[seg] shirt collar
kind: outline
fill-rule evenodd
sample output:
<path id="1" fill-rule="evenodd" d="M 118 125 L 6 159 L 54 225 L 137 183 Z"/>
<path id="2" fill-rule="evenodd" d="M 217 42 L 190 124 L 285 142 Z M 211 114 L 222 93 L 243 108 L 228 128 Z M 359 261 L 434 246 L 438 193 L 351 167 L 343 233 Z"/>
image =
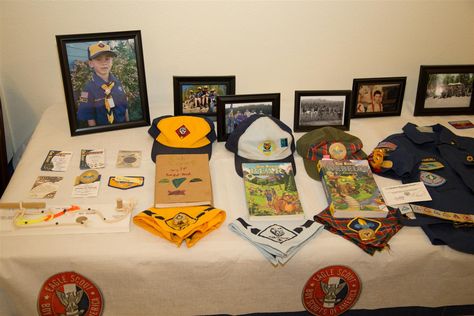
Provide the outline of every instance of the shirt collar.
<path id="1" fill-rule="evenodd" d="M 464 148 L 464 142 L 462 138 L 458 136 L 453 133 L 447 128 L 439 124 L 428 126 L 434 132 L 423 132 L 418 129 L 418 126 L 412 123 L 408 123 L 402 128 L 407 137 L 413 142 L 417 144 L 422 144 L 432 142 L 439 144 L 447 144 L 454 145 L 460 148 Z"/>
<path id="2" fill-rule="evenodd" d="M 92 77 L 93 75 L 93 81 L 97 83 L 99 86 L 103 84 L 104 83 L 108 84 L 112 82 L 115 82 L 116 80 L 115 76 L 111 73 L 109 73 L 109 82 L 106 82 L 94 72 L 93 71 Z"/>

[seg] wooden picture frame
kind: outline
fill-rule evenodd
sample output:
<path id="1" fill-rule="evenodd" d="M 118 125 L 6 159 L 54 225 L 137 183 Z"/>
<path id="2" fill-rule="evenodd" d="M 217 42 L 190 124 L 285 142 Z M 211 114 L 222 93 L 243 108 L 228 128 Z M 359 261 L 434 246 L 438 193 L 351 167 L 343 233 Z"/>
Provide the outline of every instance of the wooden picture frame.
<path id="1" fill-rule="evenodd" d="M 116 32 L 66 35 L 57 35 L 56 38 L 60 61 L 67 106 L 71 136 L 109 131 L 150 125 L 150 118 L 148 104 L 141 37 L 140 31 Z"/>
<path id="2" fill-rule="evenodd" d="M 279 119 L 280 113 L 280 93 L 270 93 L 266 94 L 247 94 L 243 95 L 221 96 L 217 97 L 217 123 L 218 141 L 226 141 L 231 132 L 243 121 L 250 116 L 256 114 L 265 114 Z"/>
<path id="3" fill-rule="evenodd" d="M 343 130 L 349 130 L 350 126 L 350 110 L 351 90 L 307 90 L 305 91 L 295 91 L 294 123 L 293 128 L 294 132 L 305 132 L 327 126 L 329 126 Z"/>
<path id="4" fill-rule="evenodd" d="M 216 121 L 217 113 L 217 96 L 234 95 L 235 93 L 235 76 L 174 76 L 173 79 L 174 105 L 174 116 L 183 115 L 204 116 Z"/>
<path id="5" fill-rule="evenodd" d="M 472 95 L 474 88 L 474 65 L 421 65 L 414 111 L 414 116 L 453 115 L 465 115 L 474 114 L 474 99 Z"/>
<path id="6" fill-rule="evenodd" d="M 406 77 L 388 77 L 384 78 L 353 79 L 351 117 L 354 118 L 378 117 L 389 116 L 400 116 L 403 103 L 404 94 L 406 83 Z"/>

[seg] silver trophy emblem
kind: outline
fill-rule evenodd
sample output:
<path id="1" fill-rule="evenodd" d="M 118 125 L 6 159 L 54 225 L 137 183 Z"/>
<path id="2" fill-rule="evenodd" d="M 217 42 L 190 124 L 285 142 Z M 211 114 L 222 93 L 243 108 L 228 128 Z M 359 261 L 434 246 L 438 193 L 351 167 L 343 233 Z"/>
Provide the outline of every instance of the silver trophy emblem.
<path id="1" fill-rule="evenodd" d="M 64 284 L 64 292 L 56 291 L 56 294 L 60 301 L 66 309 L 66 314 L 61 316 L 80 316 L 84 314 L 84 310 L 80 310 L 78 305 L 83 295 L 83 290 L 76 291 L 76 284 L 72 283 Z"/>
<path id="2" fill-rule="evenodd" d="M 346 286 L 346 282 L 342 281 L 339 285 L 340 279 L 339 277 L 330 277 L 327 284 L 321 281 L 320 283 L 322 289 L 325 294 L 323 305 L 324 307 L 328 308 L 332 308 L 341 300 L 336 298 L 337 294 Z"/>

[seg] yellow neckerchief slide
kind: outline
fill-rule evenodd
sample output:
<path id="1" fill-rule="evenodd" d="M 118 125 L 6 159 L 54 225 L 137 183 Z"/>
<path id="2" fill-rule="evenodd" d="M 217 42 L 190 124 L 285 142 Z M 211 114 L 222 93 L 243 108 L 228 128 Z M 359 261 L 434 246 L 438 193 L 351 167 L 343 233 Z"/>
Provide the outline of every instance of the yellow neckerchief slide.
<path id="1" fill-rule="evenodd" d="M 111 112 L 110 99 L 111 97 L 112 99 L 111 92 L 115 84 L 115 82 L 111 82 L 110 84 L 102 84 L 101 87 L 104 91 L 105 97 L 105 105 L 104 103 L 107 113 L 107 118 L 110 124 L 112 124 L 114 121 L 114 115 L 112 111 Z"/>
<path id="2" fill-rule="evenodd" d="M 154 234 L 169 240 L 180 247 L 184 240 L 186 243 L 187 247 L 191 247 L 195 244 L 202 238 L 212 231 L 216 229 L 225 221 L 226 215 L 225 211 L 208 206 L 195 206 L 191 207 L 159 208 L 150 208 L 140 213 L 133 218 L 133 222 L 137 225 Z"/>

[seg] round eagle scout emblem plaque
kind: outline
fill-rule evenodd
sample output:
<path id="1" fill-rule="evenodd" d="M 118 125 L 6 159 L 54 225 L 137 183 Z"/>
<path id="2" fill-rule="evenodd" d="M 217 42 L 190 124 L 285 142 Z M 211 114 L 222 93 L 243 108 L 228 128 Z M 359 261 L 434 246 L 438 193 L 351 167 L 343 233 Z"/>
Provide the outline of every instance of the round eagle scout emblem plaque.
<path id="1" fill-rule="evenodd" d="M 314 273 L 306 283 L 303 289 L 302 298 L 303 304 L 306 310 L 312 314 L 317 316 L 322 315 L 334 316 L 339 315 L 350 309 L 359 297 L 361 286 L 360 280 L 356 273 L 348 267 L 336 265 L 338 266 L 328 266 Z"/>
<path id="2" fill-rule="evenodd" d="M 101 316 L 103 308 L 103 300 L 99 289 L 89 280 L 80 274 L 73 272 L 62 272 L 52 276 L 43 284 L 38 297 L 38 312 L 40 316 L 80 315 L 81 316 Z"/>

